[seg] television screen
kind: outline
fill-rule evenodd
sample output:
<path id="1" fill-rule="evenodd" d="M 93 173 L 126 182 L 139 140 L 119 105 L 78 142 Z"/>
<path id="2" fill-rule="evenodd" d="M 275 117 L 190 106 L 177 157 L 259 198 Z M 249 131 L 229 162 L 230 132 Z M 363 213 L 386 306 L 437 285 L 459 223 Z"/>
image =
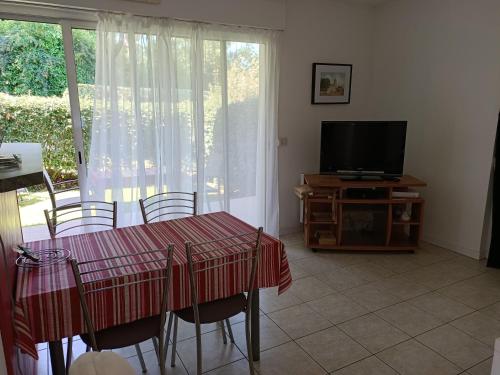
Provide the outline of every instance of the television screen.
<path id="1" fill-rule="evenodd" d="M 360 175 L 401 176 L 403 172 L 407 121 L 352 121 L 348 122 L 342 121 L 322 121 L 321 144 L 320 173 L 325 174 L 352 175 Z"/>

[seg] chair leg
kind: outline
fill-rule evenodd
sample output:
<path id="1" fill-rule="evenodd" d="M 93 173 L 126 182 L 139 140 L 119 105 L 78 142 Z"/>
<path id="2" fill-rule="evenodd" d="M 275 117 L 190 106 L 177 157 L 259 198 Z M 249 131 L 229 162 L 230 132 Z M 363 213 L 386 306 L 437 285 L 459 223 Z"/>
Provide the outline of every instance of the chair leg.
<path id="1" fill-rule="evenodd" d="M 197 375 L 202 375 L 202 355 L 201 334 L 201 328 L 200 324 L 195 323 L 196 335 L 197 356 Z"/>
<path id="2" fill-rule="evenodd" d="M 252 345 L 250 325 L 250 313 L 246 311 L 245 322 L 245 333 L 246 337 L 247 353 L 249 365 L 250 373 L 252 375 L 254 375 L 253 358 Z"/>
<path id="3" fill-rule="evenodd" d="M 224 322 L 223 320 L 219 322 L 221 329 L 221 331 L 224 345 L 225 344 L 227 344 L 227 337 L 226 335 Z"/>
<path id="4" fill-rule="evenodd" d="M 227 319 L 225 320 L 228 331 L 228 333 L 231 343 L 233 343 L 234 344 L 235 342 L 231 326 L 229 319 Z"/>
<path id="5" fill-rule="evenodd" d="M 70 373 L 69 372 L 69 369 L 71 365 L 72 359 L 72 354 L 73 356 L 72 350 L 73 338 L 71 337 L 69 337 L 67 343 L 67 347 L 66 366 L 66 374 Z"/>
<path id="6" fill-rule="evenodd" d="M 164 352 L 163 354 L 166 362 L 167 358 L 168 347 L 169 345 L 172 322 L 174 314 L 172 312 L 169 314 L 169 318 L 167 326 L 167 331 L 165 339 Z"/>
<path id="7" fill-rule="evenodd" d="M 162 329 L 158 338 L 159 344 L 159 352 L 158 350 L 159 356 L 160 375 L 164 375 L 166 374 L 165 365 L 165 356 L 163 355 L 165 338 L 164 340 L 165 333 L 163 329 Z"/>
<path id="8" fill-rule="evenodd" d="M 177 336 L 178 322 L 178 317 L 176 316 L 174 317 L 173 332 L 172 352 L 171 357 L 171 367 L 175 367 L 176 355 Z"/>
<path id="9" fill-rule="evenodd" d="M 86 347 L 86 353 L 90 352 L 91 348 L 88 344 Z"/>
<path id="10" fill-rule="evenodd" d="M 157 337 L 153 337 L 152 340 L 152 341 L 156 355 L 157 355 L 158 363 L 159 363 L 160 354 L 159 350 L 158 339 Z"/>
<path id="11" fill-rule="evenodd" d="M 135 348 L 137 353 L 138 358 L 140 362 L 143 374 L 147 372 L 147 368 L 144 360 L 142 352 L 140 348 L 139 344 L 135 344 Z"/>

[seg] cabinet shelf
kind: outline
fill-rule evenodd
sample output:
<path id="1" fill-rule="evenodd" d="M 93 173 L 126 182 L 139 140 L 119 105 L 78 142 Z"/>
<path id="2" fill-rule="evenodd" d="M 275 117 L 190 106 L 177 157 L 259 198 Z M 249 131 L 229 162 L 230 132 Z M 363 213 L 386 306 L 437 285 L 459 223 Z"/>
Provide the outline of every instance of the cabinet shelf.
<path id="1" fill-rule="evenodd" d="M 422 197 L 392 197 L 393 191 L 408 191 L 409 188 L 424 187 L 425 183 L 411 176 L 402 176 L 399 181 L 344 181 L 335 176 L 317 175 L 305 175 L 305 182 L 310 188 L 310 194 L 302 196 L 304 200 L 304 233 L 306 247 L 317 249 L 327 249 L 357 251 L 411 251 L 417 249 L 423 226 L 423 213 L 425 201 Z M 318 231 L 331 231 L 336 239 L 336 243 L 319 243 L 317 236 Z M 400 216 L 405 210 L 410 217 L 409 221 L 400 221 Z M 371 190 L 366 193 L 354 190 L 360 188 Z M 370 194 L 375 188 L 377 194 Z"/>
<path id="2" fill-rule="evenodd" d="M 337 203 L 348 204 L 395 204 L 418 203 L 422 203 L 425 201 L 421 198 L 393 198 L 389 199 L 341 199 L 337 200 Z"/>
<path id="3" fill-rule="evenodd" d="M 393 221 L 392 224 L 395 225 L 409 225 L 416 226 L 420 225 L 420 222 L 414 221 Z"/>

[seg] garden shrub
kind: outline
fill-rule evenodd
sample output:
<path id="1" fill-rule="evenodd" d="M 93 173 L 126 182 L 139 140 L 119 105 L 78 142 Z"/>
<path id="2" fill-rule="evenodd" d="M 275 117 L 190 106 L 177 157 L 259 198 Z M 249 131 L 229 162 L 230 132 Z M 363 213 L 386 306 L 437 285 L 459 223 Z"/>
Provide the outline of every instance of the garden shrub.
<path id="1" fill-rule="evenodd" d="M 61 97 L 17 96 L 0 93 L 0 126 L 5 132 L 4 142 L 25 142 L 42 143 L 43 161 L 45 167 L 54 181 L 66 180 L 77 177 L 75 150 L 73 140 L 71 116 L 69 102 L 66 96 Z M 84 98 L 81 102 L 81 114 L 83 123 L 87 125 L 92 124 L 92 101 Z M 84 138 L 89 139 L 91 126 L 84 126 Z"/>

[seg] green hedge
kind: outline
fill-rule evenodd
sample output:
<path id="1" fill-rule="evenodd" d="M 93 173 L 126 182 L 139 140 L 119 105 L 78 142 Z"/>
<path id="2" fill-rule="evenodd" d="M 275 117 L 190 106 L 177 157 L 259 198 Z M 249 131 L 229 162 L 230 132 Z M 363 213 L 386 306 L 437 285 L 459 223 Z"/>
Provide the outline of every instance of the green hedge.
<path id="1" fill-rule="evenodd" d="M 77 177 L 75 151 L 73 141 L 72 126 L 69 102 L 66 94 L 61 97 L 16 96 L 0 93 L 0 127 L 4 129 L 5 135 L 4 142 L 33 142 L 42 144 L 44 165 L 55 182 Z M 81 114 L 83 123 L 87 125 L 92 124 L 92 101 L 88 98 L 84 98 L 81 103 Z M 90 126 L 85 126 L 84 131 L 84 136 L 88 140 L 90 136 Z M 84 143 L 88 145 L 89 141 Z"/>

